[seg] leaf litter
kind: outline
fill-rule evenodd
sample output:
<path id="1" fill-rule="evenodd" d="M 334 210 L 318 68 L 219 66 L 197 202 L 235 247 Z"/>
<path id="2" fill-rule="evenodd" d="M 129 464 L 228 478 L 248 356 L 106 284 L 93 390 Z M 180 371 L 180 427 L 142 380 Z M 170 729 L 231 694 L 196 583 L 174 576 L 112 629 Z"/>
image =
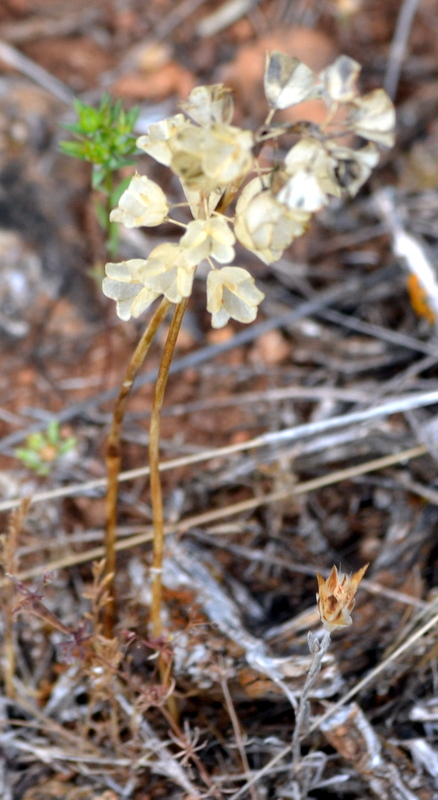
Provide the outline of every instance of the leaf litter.
<path id="1" fill-rule="evenodd" d="M 324 209 L 306 236 L 286 252 L 287 270 L 258 266 L 257 281 L 267 297 L 259 322 L 244 332 L 235 324 L 223 349 L 214 344 L 196 290 L 179 372 L 169 382 L 162 454 L 177 465 L 163 472 L 168 533 L 164 571 L 166 637 L 154 642 L 148 632 L 150 511 L 147 483 L 141 474 L 121 483 L 118 580 L 121 599 L 116 640 L 106 640 L 99 632 L 99 616 L 107 597 L 100 566 L 102 527 L 102 448 L 111 414 L 110 392 L 138 334 L 135 321 L 122 330 L 90 288 L 84 267 L 99 255 L 99 239 L 87 209 L 73 213 L 85 191 L 86 175 L 66 176 L 49 131 L 38 146 L 38 124 L 46 117 L 56 127 L 61 99 L 47 113 L 36 88 L 33 118 L 16 87 L 23 79 L 7 76 L 22 129 L 13 134 L 18 178 L 14 212 L 3 210 L 21 249 L 23 292 L 9 281 L 2 307 L 3 399 L 0 411 L 3 502 L 34 495 L 34 502 L 4 523 L 2 566 L 15 580 L 2 579 L 2 628 L 1 779 L 4 798 L 92 798 L 304 796 L 319 798 L 434 798 L 437 792 L 436 633 L 436 444 L 433 425 L 437 389 L 433 307 L 406 282 L 413 267 L 400 254 L 400 224 L 432 270 L 437 257 L 436 194 L 410 161 L 409 188 L 398 177 L 418 140 L 433 140 L 433 102 L 424 100 L 425 83 L 438 54 L 426 26 L 433 10 L 428 3 L 412 22 L 411 46 L 399 84 L 400 140 L 369 189 L 345 205 Z M 311 695 L 298 782 L 291 751 L 295 714 L 311 660 L 306 633 L 318 633 L 316 572 L 327 578 L 334 563 L 349 574 L 371 563 L 358 591 L 352 626 L 334 636 Z M 76 459 L 44 479 L 28 473 L 15 459 L 8 436 L 23 442 L 34 427 L 44 430 L 53 417 L 78 441 Z M 369 51 L 357 31 L 372 12 L 362 4 L 334 28 L 332 45 L 351 33 L 351 55 L 363 65 L 368 93 L 381 83 L 373 53 L 392 40 L 386 10 L 374 8 Z M 150 405 L 150 382 L 137 388 L 127 415 L 124 434 L 124 469 L 143 466 L 148 442 L 143 411 Z M 170 718 L 157 671 L 157 656 L 167 659 L 180 712 L 179 721 Z M 265 329 L 280 330 L 290 349 L 280 360 L 265 358 L 258 342 Z M 63 252 L 71 273 L 73 242 L 84 272 L 63 284 L 52 265 Z M 188 20 L 174 35 L 194 75 L 197 70 Z M 397 229 L 378 205 L 378 190 L 390 184 Z M 22 200 L 31 191 L 40 215 L 33 224 Z M 34 177 L 44 151 L 58 166 Z M 108 4 L 115 30 L 132 23 Z M 157 23 L 159 5 L 172 16 L 169 3 L 151 4 L 149 24 Z M 38 219 L 51 221 L 44 243 L 38 233 Z M 6 21 L 24 22 L 11 0 Z M 50 20 L 45 8 L 34 4 L 34 19 Z M 7 91 L 1 102 L 1 116 L 11 119 Z M 10 190 L 11 176 L 2 160 L 2 185 Z M 93 31 L 103 31 L 107 17 L 96 15 Z M 213 38 L 211 58 L 221 53 L 220 37 Z M 147 370 L 156 367 L 159 351 L 153 349 Z M 134 2 L 129 13 L 145 26 Z M 333 1 L 331 21 L 344 10 Z M 231 27 L 232 42 L 243 35 Z"/>

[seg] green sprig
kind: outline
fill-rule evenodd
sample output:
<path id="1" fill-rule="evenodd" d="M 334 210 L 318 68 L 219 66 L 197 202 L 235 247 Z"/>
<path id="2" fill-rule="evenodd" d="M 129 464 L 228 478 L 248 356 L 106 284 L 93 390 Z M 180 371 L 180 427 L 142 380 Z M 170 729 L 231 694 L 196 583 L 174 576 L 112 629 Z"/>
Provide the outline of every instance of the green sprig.
<path id="1" fill-rule="evenodd" d="M 109 222 L 109 212 L 119 199 L 126 186 L 125 181 L 120 185 L 115 185 L 115 174 L 122 168 L 134 163 L 133 157 L 138 151 L 136 145 L 136 138 L 133 132 L 138 117 L 139 109 L 135 107 L 125 112 L 120 100 L 115 101 L 106 93 L 97 108 L 85 104 L 79 100 L 75 100 L 74 105 L 78 119 L 75 124 L 66 124 L 62 126 L 73 135 L 74 139 L 60 142 L 60 151 L 71 157 L 86 161 L 92 165 L 92 175 L 91 182 L 92 188 L 105 196 L 105 204 L 96 201 L 96 213 L 100 224 L 107 235 L 107 248 L 110 256 L 114 256 L 118 248 L 118 236 L 116 226 Z"/>

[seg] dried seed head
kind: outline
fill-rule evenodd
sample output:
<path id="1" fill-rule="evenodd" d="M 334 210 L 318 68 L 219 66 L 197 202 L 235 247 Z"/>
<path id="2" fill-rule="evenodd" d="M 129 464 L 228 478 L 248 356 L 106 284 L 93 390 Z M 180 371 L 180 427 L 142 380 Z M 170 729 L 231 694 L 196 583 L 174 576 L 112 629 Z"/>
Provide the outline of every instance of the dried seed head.
<path id="1" fill-rule="evenodd" d="M 331 197 L 355 196 L 379 160 L 378 144 L 390 147 L 394 139 L 395 113 L 393 104 L 384 89 L 376 89 L 361 97 L 356 86 L 361 65 L 347 56 L 341 56 L 318 75 L 295 57 L 275 51 L 267 55 L 264 84 L 266 98 L 270 108 L 264 127 L 257 133 L 232 125 L 233 103 L 230 91 L 221 84 L 195 87 L 182 107 L 184 112 L 150 125 L 147 133 L 138 138 L 137 146 L 161 164 L 167 166 L 179 180 L 194 219 L 186 225 L 173 212 L 180 204 L 170 203 L 161 187 L 148 177 L 135 174 L 110 216 L 111 222 L 121 222 L 126 228 L 152 227 L 171 222 L 186 229 L 178 243 L 173 241 L 159 245 L 146 258 L 107 264 L 102 288 L 105 295 L 116 301 L 117 314 L 123 321 L 138 316 L 162 295 L 175 305 L 191 295 L 196 268 L 201 261 L 208 260 L 211 270 L 207 279 L 207 309 L 212 315 L 212 327 L 221 328 L 231 318 L 244 324 L 254 321 L 263 295 L 246 269 L 233 265 L 236 241 L 267 264 L 277 261 L 293 241 L 307 230 L 313 214 L 328 204 Z M 335 567 L 327 582 L 318 577 L 320 614 L 325 626 L 335 627 L 351 624 L 350 614 L 357 585 L 365 570 L 351 577 L 339 575 Z M 288 108 L 310 99 L 321 99 L 327 106 L 327 119 L 320 125 L 303 122 L 295 126 L 270 125 L 275 110 Z M 258 160 L 259 151 L 270 138 L 274 140 L 290 131 L 300 139 L 288 151 L 282 164 L 275 155 L 270 166 Z M 366 140 L 368 144 L 354 149 L 340 143 L 340 136 L 346 131 Z M 336 107 L 343 104 L 345 113 L 337 120 Z M 224 214 L 236 197 L 235 213 Z M 227 265 L 219 269 L 212 261 Z"/>
<path id="2" fill-rule="evenodd" d="M 359 584 L 368 566 L 367 564 L 351 576 L 338 572 L 337 567 L 333 566 L 330 574 L 326 580 L 317 572 L 318 585 L 317 602 L 318 611 L 324 628 L 329 631 L 348 626 L 352 624 L 351 613 L 355 604 L 355 595 Z"/>

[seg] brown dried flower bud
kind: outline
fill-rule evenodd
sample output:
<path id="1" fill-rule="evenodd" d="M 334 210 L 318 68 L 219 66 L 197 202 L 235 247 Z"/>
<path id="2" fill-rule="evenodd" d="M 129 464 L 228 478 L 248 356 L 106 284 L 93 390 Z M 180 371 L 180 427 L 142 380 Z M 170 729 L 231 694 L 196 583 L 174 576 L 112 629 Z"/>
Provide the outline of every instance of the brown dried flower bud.
<path id="1" fill-rule="evenodd" d="M 318 611 L 324 628 L 329 631 L 348 626 L 352 624 L 351 613 L 355 604 L 355 596 L 359 584 L 368 566 L 367 564 L 351 576 L 338 572 L 337 567 L 333 566 L 329 576 L 326 580 L 317 572 L 318 585 L 317 602 Z"/>

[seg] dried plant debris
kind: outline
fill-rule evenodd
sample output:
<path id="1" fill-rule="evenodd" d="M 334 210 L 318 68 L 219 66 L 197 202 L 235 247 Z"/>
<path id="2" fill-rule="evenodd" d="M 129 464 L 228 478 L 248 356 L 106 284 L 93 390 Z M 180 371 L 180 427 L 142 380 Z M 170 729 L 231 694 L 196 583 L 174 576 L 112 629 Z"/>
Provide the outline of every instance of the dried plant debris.
<path id="1" fill-rule="evenodd" d="M 374 795 L 385 800 L 412 800 L 420 798 L 430 798 L 430 789 L 425 786 L 420 773 L 414 771 L 399 749 L 390 745 L 386 746 L 375 732 L 362 710 L 355 702 L 335 712 L 327 721 L 321 723 L 321 729 L 329 742 L 348 763 L 353 766 L 356 772 L 363 777 Z"/>
<path id="2" fill-rule="evenodd" d="M 276 656 L 272 654 L 263 640 L 252 635 L 244 627 L 241 620 L 241 611 L 230 596 L 213 576 L 212 569 L 214 562 L 203 563 L 201 551 L 174 543 L 172 558 L 165 561 L 165 585 L 173 588 L 188 587 L 194 594 L 194 601 L 206 618 L 208 631 L 212 625 L 214 631 L 220 631 L 223 637 L 221 646 L 225 655 L 230 642 L 235 646 L 231 648 L 235 658 L 239 653 L 239 658 L 233 668 L 233 676 L 237 692 L 253 697 L 282 698 L 282 692 L 289 700 L 301 692 L 303 679 L 309 668 L 311 659 L 302 651 L 307 639 L 298 639 L 294 652 L 287 656 Z M 175 655 L 181 670 L 195 677 L 194 670 L 198 672 L 199 685 L 211 685 L 218 679 L 214 672 L 217 668 L 216 657 L 210 648 L 209 634 L 203 634 L 204 646 L 199 637 L 199 644 L 194 653 L 193 642 L 197 640 L 196 627 L 192 635 L 179 637 L 176 642 Z M 342 683 L 333 659 L 327 656 L 319 685 L 315 689 L 315 697 L 330 697 L 340 690 Z M 242 656 L 246 662 L 246 667 L 242 662 Z M 269 681 L 260 680 L 261 676 Z"/>
<path id="3" fill-rule="evenodd" d="M 0 504 L 19 511 L 4 519 L 0 542 L 0 796 L 6 800 L 240 800 L 434 800 L 438 797 L 437 602 L 438 477 L 436 468 L 438 195 L 436 10 L 433 1 L 369 3 L 340 0 L 316 4 L 149 0 L 148 4 L 77 0 L 73 11 L 60 2 L 10 0 L 0 5 L 1 48 L 0 115 L 0 390 Z M 117 383 L 154 302 L 178 303 L 191 298 L 165 400 L 162 443 L 166 536 L 163 570 L 163 635 L 154 638 L 151 626 L 151 499 L 146 471 L 146 426 L 159 350 L 155 345 L 127 409 L 123 434 L 123 469 L 140 471 L 122 476 L 117 532 L 117 617 L 113 636 L 102 634 L 109 586 L 101 568 L 105 481 L 102 454 Z M 123 165 L 120 193 L 111 195 L 112 225 L 120 230 L 120 251 L 107 255 L 86 170 L 58 152 L 60 122 L 71 124 L 71 97 L 97 108 L 105 89 L 124 110 L 142 104 L 131 145 L 141 148 L 136 174 Z M 47 430 L 77 442 L 65 459 L 47 460 Z M 38 458 L 17 458 L 16 447 L 37 452 Z"/>

